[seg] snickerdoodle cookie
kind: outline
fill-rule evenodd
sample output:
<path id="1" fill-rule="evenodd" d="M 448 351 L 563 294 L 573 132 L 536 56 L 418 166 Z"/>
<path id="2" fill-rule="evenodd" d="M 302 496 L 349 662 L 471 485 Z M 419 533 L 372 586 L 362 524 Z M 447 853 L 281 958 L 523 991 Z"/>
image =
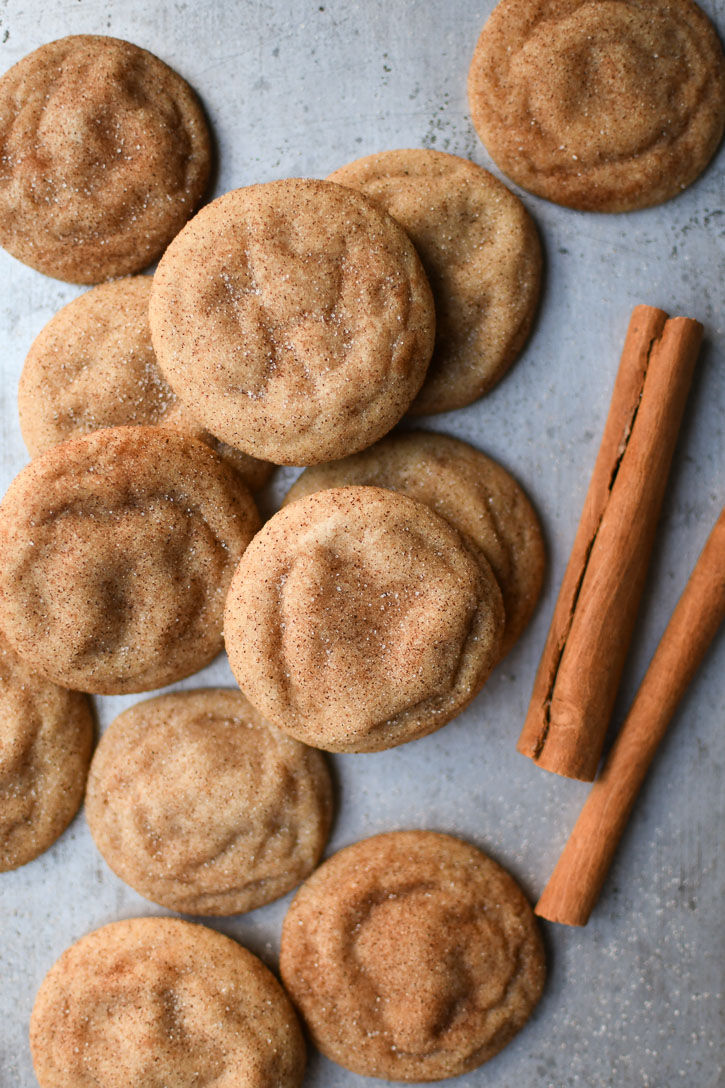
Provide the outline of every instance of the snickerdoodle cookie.
<path id="1" fill-rule="evenodd" d="M 103 427 L 126 425 L 167 425 L 204 441 L 237 470 L 251 489 L 263 486 L 274 467 L 217 441 L 194 420 L 169 387 L 155 363 L 148 318 L 152 278 L 140 275 L 97 286 L 65 306 L 47 323 L 31 345 L 20 379 L 18 397 L 21 430 L 32 457 L 60 442 Z"/>
<path id="2" fill-rule="evenodd" d="M 351 487 L 318 492 L 286 507 L 269 520 L 248 548 L 231 583 L 225 615 L 225 639 L 231 667 L 242 690 L 268 719 L 303 742 L 332 751 L 379 751 L 431 733 L 453 718 L 478 693 L 499 656 L 505 616 L 500 591 L 489 565 L 477 560 L 454 529 L 424 504 L 401 494 L 379 488 Z"/>
<path id="3" fill-rule="evenodd" d="M 93 283 L 138 271 L 155 260 L 195 210 L 206 186 L 210 163 L 210 139 L 202 110 L 191 88 L 179 75 L 151 53 L 123 40 L 97 35 L 74 35 L 43 45 L 14 65 L 0 80 L 0 244 L 21 261 L 50 276 L 78 283 Z"/>
<path id="4" fill-rule="evenodd" d="M 522 633 L 531 618 L 541 590 L 546 563 L 544 544 L 539 520 L 522 488 L 501 465 L 466 443 L 445 435 L 428 432 L 410 432 L 391 435 L 367 450 L 345 459 L 305 470 L 286 495 L 285 504 L 322 489 L 354 485 L 370 485 L 402 492 L 425 503 L 458 530 L 474 553 L 483 556 L 492 569 L 502 591 L 506 620 L 501 652 L 506 654 Z"/>
<path id="5" fill-rule="evenodd" d="M 657 204 L 673 197 L 695 180 L 713 156 L 725 127 L 725 58 L 711 21 L 691 0 L 501 0 L 483 28 L 472 60 L 468 85 L 471 115 L 478 134 L 501 169 L 525 189 L 557 203 L 583 210 L 622 212 Z"/>
<path id="6" fill-rule="evenodd" d="M 258 958 L 231 939 L 206 927 L 171 918 L 154 917 L 118 921 L 94 931 L 70 946 L 48 972 L 38 991 L 30 1022 L 30 1041 L 35 1071 L 41 1088 L 188 1088 L 212 1085 L 216 1088 L 299 1088 L 306 1063 L 305 1046 L 296 1016 L 280 984 Z"/>
<path id="7" fill-rule="evenodd" d="M 435 317 L 429 285 L 414 247 L 400 225 L 354 190 L 323 181 L 292 179 L 246 187 L 226 194 L 199 212 L 168 248 L 154 277 L 150 312 L 152 335 L 158 363 L 172 387 L 216 437 L 261 459 L 283 464 L 311 464 L 344 456 L 374 443 L 401 418 L 421 386 L 433 348 Z"/>
<path id="8" fill-rule="evenodd" d="M 15 478 L 0 506 L 0 626 L 17 652 L 42 675 L 68 688 L 107 694 L 146 691 L 185 677 L 207 664 L 221 650 L 223 604 L 232 573 L 258 525 L 258 515 L 248 488 L 205 444 L 167 429 L 148 427 L 107 428 L 53 447 L 37 458 Z"/>
<path id="9" fill-rule="evenodd" d="M 423 386 L 410 410 L 416 414 L 448 411 L 469 404 L 488 391 L 504 374 L 520 351 L 529 332 L 539 295 L 541 252 L 536 229 L 522 202 L 488 171 L 460 157 L 432 150 L 414 149 L 376 153 L 339 168 L 328 179 L 361 191 L 401 223 L 417 248 L 430 282 L 436 306 L 436 339 L 433 357 Z"/>
<path id="10" fill-rule="evenodd" d="M 322 852 L 329 832 L 332 802 L 330 778 L 322 755 L 267 724 L 240 692 L 211 689 L 169 694 L 135 705 L 116 718 L 101 739 L 91 764 L 85 811 L 95 843 L 116 874 L 149 899 L 171 909 L 194 914 L 230 915 L 253 909 L 282 896 L 312 872 Z"/>
<path id="11" fill-rule="evenodd" d="M 0 635 L 0 872 L 24 865 L 47 849 L 67 827 L 80 806 L 84 792 L 93 739 L 93 720 L 88 699 L 80 693 L 68 691 L 35 675 L 21 660 Z"/>
<path id="12" fill-rule="evenodd" d="M 517 884 L 499 865 L 470 845 L 449 836 L 424 830 L 382 834 L 343 849 L 322 865 L 296 894 L 283 926 L 280 966 L 283 980 L 314 1041 L 326 1056 L 359 1074 L 399 1081 L 429 1081 L 455 1076 L 474 1069 L 500 1051 L 523 1026 L 540 997 L 545 979 L 545 959 L 533 912 Z"/>

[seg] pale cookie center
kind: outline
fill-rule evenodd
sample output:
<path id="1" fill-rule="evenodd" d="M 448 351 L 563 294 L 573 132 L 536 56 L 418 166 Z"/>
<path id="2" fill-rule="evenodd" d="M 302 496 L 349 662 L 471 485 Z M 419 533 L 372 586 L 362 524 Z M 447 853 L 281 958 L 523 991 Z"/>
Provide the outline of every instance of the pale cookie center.
<path id="1" fill-rule="evenodd" d="M 294 559 L 282 591 L 283 649 L 294 699 L 301 717 L 345 723 L 364 730 L 384 721 L 428 698 L 444 695 L 452 685 L 476 604 L 473 584 L 454 570 L 444 554 L 427 547 L 412 533 L 397 529 L 378 537 L 365 552 L 353 540 L 337 540 L 334 547 L 319 543 Z"/>
<path id="2" fill-rule="evenodd" d="M 53 82 L 35 87 L 30 77 L 17 94 L 17 114 L 9 130 L 4 150 L 12 169 L 12 186 L 17 199 L 41 205 L 51 204 L 58 233 L 84 239 L 97 229 L 108 235 L 107 217 L 110 212 L 118 219 L 112 234 L 145 220 L 156 197 L 148 197 L 152 185 L 161 184 L 170 192 L 182 197 L 186 187 L 191 147 L 176 103 L 158 82 L 158 72 L 149 73 L 138 59 L 97 55 L 90 59 L 80 59 L 72 49 L 58 61 L 58 73 Z M 154 88 L 153 105 L 149 105 L 148 88 Z"/>
<path id="3" fill-rule="evenodd" d="M 400 1051 L 420 1055 L 434 1052 L 440 1048 L 440 1037 L 470 1000 L 473 983 L 464 958 L 449 938 L 455 935 L 456 919 L 441 907 L 434 887 L 422 886 L 408 893 L 390 893 L 389 897 L 371 908 L 360 927 L 354 943 L 355 956 L 376 992 L 376 1006 L 395 1047 Z"/>
<path id="4" fill-rule="evenodd" d="M 117 959 L 96 976 L 95 983 L 85 994 L 85 1016 L 78 1007 L 74 1021 L 76 1071 L 82 1084 L 90 1083 L 89 1074 L 101 1083 L 117 1084 L 120 1071 L 127 1077 L 127 1083 L 157 1085 L 178 1082 L 179 1072 L 193 1055 L 195 1086 L 215 1085 L 225 1072 L 224 1030 L 234 1031 L 222 997 L 212 993 L 205 984 L 196 984 L 190 973 L 170 966 L 165 970 L 151 968 L 147 956 L 140 954 Z"/>
<path id="5" fill-rule="evenodd" d="M 692 70 L 687 56 L 694 46 L 685 28 L 616 0 L 599 0 L 581 6 L 565 19 L 541 22 L 511 63 L 511 74 L 525 99 L 525 110 L 553 146 L 584 164 L 635 157 L 662 140 L 668 141 L 681 132 L 694 105 L 692 88 L 687 86 Z"/>
<path id="6" fill-rule="evenodd" d="M 130 507 L 96 511 L 75 509 L 49 516 L 34 546 L 28 547 L 24 576 L 34 629 L 40 637 L 58 636 L 73 667 L 102 655 L 134 658 L 139 653 L 138 640 L 154 647 L 146 650 L 149 657 L 162 653 L 169 636 L 177 641 L 199 627 L 199 615 L 207 608 L 211 582 L 222 571 L 226 557 L 223 547 L 200 516 L 192 517 L 184 499 L 168 496 Z"/>
<path id="7" fill-rule="evenodd" d="M 262 866 L 270 838 L 278 835 L 277 850 L 286 836 L 282 832 L 297 792 L 288 769 L 267 744 L 262 734 L 241 722 L 216 722 L 203 718 L 181 730 L 154 730 L 150 742 L 141 742 L 130 773 L 123 783 L 120 803 L 116 800 L 124 852 L 139 849 L 167 879 L 184 879 L 191 870 L 211 863 L 234 851 L 236 877 L 241 880 L 238 864 L 240 850 Z M 286 837 L 295 839 L 289 830 Z"/>
<path id="8" fill-rule="evenodd" d="M 251 213 L 245 223 L 229 222 L 205 254 L 205 273 L 199 297 L 205 313 L 205 324 L 196 332 L 197 344 L 207 357 L 215 357 L 214 377 L 228 395 L 270 399 L 270 415 L 275 404 L 288 410 L 290 403 L 304 403 L 315 397 L 316 413 L 339 411 L 338 399 L 354 396 L 351 384 L 364 374 L 366 390 L 388 367 L 395 369 L 394 353 L 405 328 L 410 304 L 410 290 L 399 263 L 386 247 L 385 240 L 371 237 L 369 226 L 353 217 L 343 232 L 333 215 L 327 225 L 319 209 L 299 208 L 299 222 L 289 222 L 289 212 L 275 206 Z M 230 345 L 223 358 L 217 359 L 220 340 Z M 297 429 L 305 430 L 305 413 L 296 418 Z"/>

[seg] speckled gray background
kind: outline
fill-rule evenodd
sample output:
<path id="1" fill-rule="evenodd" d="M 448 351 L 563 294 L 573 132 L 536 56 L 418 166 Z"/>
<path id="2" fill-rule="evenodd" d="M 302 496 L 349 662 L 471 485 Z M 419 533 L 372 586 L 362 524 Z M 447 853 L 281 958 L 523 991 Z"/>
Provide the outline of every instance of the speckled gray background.
<path id="1" fill-rule="evenodd" d="M 588 788 L 547 774 L 514 752 L 535 670 L 595 457 L 630 310 L 642 300 L 703 321 L 707 340 L 686 412 L 649 583 L 618 708 L 621 717 L 725 496 L 723 424 L 725 420 L 725 150 L 692 189 L 662 208 L 613 217 L 575 213 L 522 194 L 541 229 L 548 264 L 539 324 L 522 358 L 492 395 L 463 411 L 429 420 L 430 425 L 470 440 L 511 468 L 527 486 L 543 517 L 552 562 L 545 595 L 531 628 L 470 709 L 438 734 L 386 754 L 334 758 L 341 807 L 331 849 L 384 829 L 421 826 L 458 833 L 489 851 L 515 874 L 533 899 L 544 885 Z M 388 148 L 422 145 L 458 153 L 492 167 L 466 115 L 465 80 L 470 54 L 493 0 L 220 0 L 195 3 L 141 0 L 0 0 L 0 71 L 43 42 L 74 32 L 108 33 L 129 39 L 155 52 L 187 77 L 203 98 L 219 144 L 217 191 L 288 175 L 323 175 L 351 158 Z M 544 924 L 551 979 L 532 1022 L 505 1052 L 455 1085 L 514 1088 L 716 1088 L 723 1080 L 723 910 L 722 906 L 723 746 L 725 639 L 720 638 L 686 699 L 649 779 L 598 909 L 585 931 Z M 30 1088 L 35 1082 L 25 1039 L 36 986 L 62 949 L 85 932 L 114 919 L 159 911 L 117 880 L 97 854 L 82 816 L 48 853 L 19 871 L 0 875 L 0 1087 Z M 16 417 L 16 385 L 26 351 L 41 326 L 80 290 L 45 278 L 0 252 L 2 450 L 0 484 L 3 490 L 26 460 Z M 274 966 L 286 900 L 249 915 L 211 923 L 243 941 Z M 319 1058 L 312 1058 L 305 1084 L 319 1088 L 353 1088 L 367 1082 Z M 232 682 L 226 662 L 221 659 L 184 686 Z M 99 700 L 102 727 L 135 698 Z M 703 4 L 725 36 L 725 0 L 704 0 Z"/>

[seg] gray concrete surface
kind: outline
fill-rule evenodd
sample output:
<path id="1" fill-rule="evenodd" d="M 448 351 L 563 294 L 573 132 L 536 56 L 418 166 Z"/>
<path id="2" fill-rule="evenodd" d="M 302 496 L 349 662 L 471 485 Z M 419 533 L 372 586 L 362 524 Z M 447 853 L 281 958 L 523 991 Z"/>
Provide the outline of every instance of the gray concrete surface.
<path id="1" fill-rule="evenodd" d="M 621 718 L 725 495 L 725 315 L 725 150 L 693 188 L 663 207 L 624 216 L 581 215 L 522 194 L 541 230 L 546 253 L 546 285 L 538 325 L 522 358 L 492 395 L 462 411 L 430 420 L 429 425 L 470 440 L 507 465 L 527 485 L 545 524 L 551 562 L 546 592 L 531 628 L 467 713 L 435 735 L 390 753 L 334 758 L 340 805 L 330 850 L 383 829 L 426 826 L 459 834 L 488 850 L 517 876 L 533 899 L 542 890 L 588 788 L 547 774 L 514 752 L 534 674 L 597 449 L 629 314 L 640 300 L 701 319 L 708 334 L 680 437 L 650 578 L 618 706 Z M 492 167 L 470 124 L 465 97 L 466 71 L 478 32 L 493 0 L 258 0 L 182 2 L 131 0 L 0 0 L 0 71 L 41 43 L 69 33 L 90 32 L 122 36 L 154 51 L 189 79 L 205 102 L 220 147 L 217 191 L 289 175 L 319 176 L 361 154 L 394 147 L 425 146 L 456 152 Z M 715 1088 L 723 1083 L 723 931 L 722 918 L 723 734 L 725 639 L 719 639 L 683 705 L 644 791 L 600 904 L 586 930 L 543 925 L 551 971 L 546 993 L 529 1027 L 491 1064 L 453 1083 L 463 1088 Z M 82 815 L 47 854 L 17 872 L 0 875 L 0 1087 L 29 1088 L 35 1083 L 27 1045 L 27 1024 L 37 985 L 63 948 L 86 932 L 113 919 L 160 912 L 116 879 L 96 852 Z M 45 278 L 0 252 L 1 490 L 26 461 L 16 416 L 16 385 L 26 351 L 41 326 L 80 290 Z M 274 967 L 286 900 L 245 916 L 210 923 L 247 944 Z M 313 1055 L 305 1084 L 313 1088 L 354 1088 L 366 1081 Z M 182 687 L 232 682 L 222 658 Z M 102 727 L 136 698 L 98 700 Z M 704 0 L 703 4 L 725 36 L 725 0 Z M 278 477 L 277 495 L 293 473 Z"/>

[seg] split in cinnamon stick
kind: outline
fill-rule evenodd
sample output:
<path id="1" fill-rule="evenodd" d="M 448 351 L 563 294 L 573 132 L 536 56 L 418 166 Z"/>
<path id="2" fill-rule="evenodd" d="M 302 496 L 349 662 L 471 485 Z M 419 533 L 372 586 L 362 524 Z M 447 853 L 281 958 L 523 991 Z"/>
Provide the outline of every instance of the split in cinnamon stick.
<path id="1" fill-rule="evenodd" d="M 702 325 L 683 316 L 669 319 L 663 311 L 647 306 L 637 306 L 632 315 L 602 441 L 535 682 L 518 750 L 549 771 L 590 782 L 594 778 L 624 665 L 647 570 L 672 456 L 702 336 Z"/>
<path id="2" fill-rule="evenodd" d="M 575 926 L 585 925 L 597 900 L 637 795 L 659 744 L 677 707 L 725 616 L 725 508 L 711 533 L 656 651 L 632 706 L 600 775 L 593 787 L 553 873 L 535 909 L 537 914 L 552 921 Z"/>

